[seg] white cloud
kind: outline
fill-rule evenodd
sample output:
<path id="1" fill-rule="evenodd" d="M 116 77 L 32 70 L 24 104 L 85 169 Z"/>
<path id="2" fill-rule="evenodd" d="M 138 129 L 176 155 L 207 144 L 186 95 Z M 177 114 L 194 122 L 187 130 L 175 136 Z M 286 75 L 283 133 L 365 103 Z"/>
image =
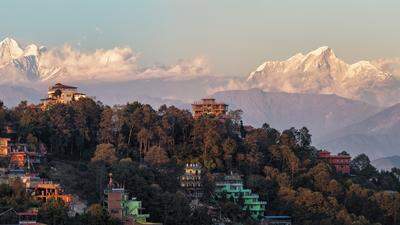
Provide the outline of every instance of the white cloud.
<path id="1" fill-rule="evenodd" d="M 67 78 L 75 80 L 98 79 L 108 78 L 112 79 L 125 77 L 126 75 L 137 71 L 137 63 L 138 55 L 133 52 L 130 48 L 121 48 L 117 47 L 109 50 L 99 49 L 89 53 L 83 53 L 74 49 L 70 45 L 66 45 L 61 48 L 57 48 L 41 53 L 39 57 L 39 66 L 40 76 L 45 79 L 51 79 L 55 77 L 62 76 L 62 78 Z"/>
<path id="2" fill-rule="evenodd" d="M 32 44 L 22 49 L 19 44 L 10 37 L 0 43 L 0 52 L 5 53 L 0 55 L 0 77 L 2 78 L 0 82 L 4 83 L 10 81 L 27 81 L 28 83 L 32 81 L 76 81 L 95 80 L 118 81 L 141 79 L 166 78 L 173 79 L 183 79 L 190 78 L 201 75 L 208 75 L 210 72 L 210 68 L 205 57 L 196 57 L 192 59 L 182 60 L 175 64 L 166 66 L 155 66 L 148 68 L 139 68 L 138 63 L 140 55 L 128 47 L 116 47 L 112 49 L 98 49 L 91 52 L 82 52 L 72 47 L 68 44 L 61 47 L 49 49 Z M 96 30 L 101 33 L 101 29 L 97 27 Z"/>
<path id="3" fill-rule="evenodd" d="M 249 84 L 244 81 L 244 79 L 241 79 L 237 78 L 239 79 L 230 79 L 226 85 L 215 87 L 217 88 L 210 88 L 207 90 L 207 94 L 211 95 L 217 92 L 219 92 L 231 90 L 246 90 L 252 88 Z"/>
<path id="4" fill-rule="evenodd" d="M 176 64 L 168 66 L 156 66 L 149 68 L 143 70 L 142 72 L 138 73 L 136 77 L 139 79 L 150 78 L 176 78 L 180 79 L 185 78 L 190 78 L 195 76 L 204 75 L 208 75 L 210 72 L 210 68 L 208 62 L 206 58 L 202 56 L 187 60 L 181 60 Z"/>
<path id="5" fill-rule="evenodd" d="M 74 49 L 70 45 L 66 45 L 61 48 L 57 48 L 41 53 L 39 57 L 39 66 L 40 76 L 45 80 L 63 79 L 72 80 L 86 80 L 91 79 L 117 81 L 122 80 L 147 79 L 160 78 L 175 78 L 179 79 L 190 78 L 201 75 L 206 75 L 210 73 L 210 67 L 205 57 L 195 57 L 194 59 L 182 60 L 175 64 L 167 66 L 155 66 L 148 68 L 140 68 L 137 63 L 141 56 L 134 52 L 131 48 L 125 47 L 124 48 L 118 47 L 109 50 L 99 49 L 89 53 L 83 53 Z"/>

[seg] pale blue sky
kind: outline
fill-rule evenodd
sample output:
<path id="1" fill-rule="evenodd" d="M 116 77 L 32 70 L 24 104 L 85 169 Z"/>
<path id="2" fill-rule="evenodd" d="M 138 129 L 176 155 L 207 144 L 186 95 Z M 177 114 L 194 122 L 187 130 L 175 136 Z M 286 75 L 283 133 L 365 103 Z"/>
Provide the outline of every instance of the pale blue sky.
<path id="1" fill-rule="evenodd" d="M 394 0 L 273 0 L 111 0 L 3 0 L 0 7 L 0 38 L 10 36 L 23 43 L 36 42 L 49 46 L 58 46 L 64 43 L 69 43 L 83 50 L 92 50 L 98 48 L 109 48 L 115 46 L 128 46 L 143 54 L 141 62 L 144 66 L 156 63 L 167 64 L 173 63 L 180 59 L 185 59 L 201 55 L 207 57 L 216 73 L 228 75 L 245 75 L 266 59 L 284 59 L 298 52 L 305 52 L 326 44 L 333 48 L 338 56 L 350 62 L 362 59 L 371 59 L 385 57 L 400 57 L 400 0 Z"/>

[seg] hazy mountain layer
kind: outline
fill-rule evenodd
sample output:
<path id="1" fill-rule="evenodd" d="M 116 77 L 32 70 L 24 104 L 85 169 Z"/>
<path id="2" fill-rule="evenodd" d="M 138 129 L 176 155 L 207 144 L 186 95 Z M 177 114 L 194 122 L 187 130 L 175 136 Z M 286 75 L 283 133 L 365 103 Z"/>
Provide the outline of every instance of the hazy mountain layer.
<path id="1" fill-rule="evenodd" d="M 282 93 L 266 92 L 256 89 L 241 91 L 227 91 L 214 94 L 214 97 L 229 104 L 231 109 L 242 109 L 244 112 L 243 118 L 246 123 L 256 126 L 260 126 L 265 122 L 276 128 L 283 130 L 292 127 L 300 127 L 304 126 L 308 127 L 315 139 L 329 132 L 349 125 L 359 121 L 379 111 L 379 108 L 362 102 L 347 99 L 334 95 L 308 94 L 296 94 Z"/>
<path id="2" fill-rule="evenodd" d="M 379 170 L 390 170 L 393 168 L 400 168 L 400 156 L 396 155 L 394 156 L 382 158 L 377 159 L 372 161 L 371 163 Z"/>
<path id="3" fill-rule="evenodd" d="M 400 104 L 397 104 L 382 111 L 362 121 L 328 134 L 323 138 L 319 145 L 319 146 L 334 149 L 339 149 L 348 150 L 354 153 L 365 153 L 374 159 L 387 156 L 395 155 L 399 153 L 400 140 L 399 136 L 400 130 Z"/>
<path id="4" fill-rule="evenodd" d="M 31 88 L 18 86 L 2 85 L 0 85 L 0 101 L 1 101 L 7 106 L 14 106 L 21 102 L 22 101 L 27 101 L 33 103 L 38 103 L 42 97 L 44 97 L 41 92 Z"/>

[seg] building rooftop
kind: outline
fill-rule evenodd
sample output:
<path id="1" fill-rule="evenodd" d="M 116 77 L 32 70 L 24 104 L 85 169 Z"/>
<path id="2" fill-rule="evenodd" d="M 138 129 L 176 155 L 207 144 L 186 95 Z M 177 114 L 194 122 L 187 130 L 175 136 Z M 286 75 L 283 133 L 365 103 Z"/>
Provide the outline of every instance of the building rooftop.
<path id="1" fill-rule="evenodd" d="M 347 154 L 342 154 L 340 153 L 336 155 L 332 155 L 330 151 L 324 150 L 320 151 L 319 150 L 318 156 L 321 158 L 327 157 L 334 158 L 351 158 L 351 156 Z"/>
<path id="2" fill-rule="evenodd" d="M 269 216 L 265 216 L 266 219 L 291 219 L 291 217 L 287 215 L 271 215 Z"/>
<path id="3" fill-rule="evenodd" d="M 49 90 L 64 89 L 77 89 L 77 87 L 65 85 L 60 83 L 56 83 L 55 85 L 49 88 Z"/>
<path id="4" fill-rule="evenodd" d="M 188 168 L 201 169 L 202 168 L 201 164 L 197 163 L 187 163 L 186 166 L 186 168 Z"/>
<path id="5" fill-rule="evenodd" d="M 201 99 L 201 101 L 196 101 L 191 105 L 221 105 L 228 106 L 228 105 L 222 102 L 217 102 L 216 99 L 212 98 L 205 98 Z"/>

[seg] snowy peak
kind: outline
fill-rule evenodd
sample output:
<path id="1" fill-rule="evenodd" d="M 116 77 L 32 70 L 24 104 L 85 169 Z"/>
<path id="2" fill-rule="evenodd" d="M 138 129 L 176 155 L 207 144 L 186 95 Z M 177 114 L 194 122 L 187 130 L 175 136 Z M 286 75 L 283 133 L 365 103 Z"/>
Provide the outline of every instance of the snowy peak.
<path id="1" fill-rule="evenodd" d="M 24 50 L 24 56 L 38 56 L 40 52 L 39 47 L 37 45 L 31 44 L 27 46 L 26 46 Z"/>
<path id="2" fill-rule="evenodd" d="M 330 94 L 336 94 L 343 97 L 365 101 L 372 104 L 383 105 L 389 105 L 397 102 L 400 97 L 400 81 L 391 74 L 383 71 L 369 61 L 362 61 L 352 64 L 348 64 L 336 57 L 334 51 L 327 46 L 323 46 L 304 55 L 299 53 L 284 61 L 266 61 L 250 74 L 247 80 L 250 86 L 262 89 L 266 91 L 276 91 L 292 93 L 307 93 Z"/>
<path id="3" fill-rule="evenodd" d="M 304 58 L 303 60 L 306 61 L 318 61 L 321 63 L 328 63 L 335 62 L 337 59 L 335 54 L 332 49 L 326 46 L 325 46 L 317 49 L 308 53 Z"/>
<path id="4" fill-rule="evenodd" d="M 0 47 L 3 48 L 9 49 L 11 50 L 22 51 L 22 50 L 19 46 L 19 45 L 14 39 L 10 38 L 6 37 L 8 38 L 6 38 L 2 41 L 0 43 Z"/>
<path id="5" fill-rule="evenodd" d="M 0 67 L 5 65 L 12 61 L 12 60 L 17 58 L 21 56 L 24 52 L 20 47 L 19 45 L 15 40 L 10 38 L 7 38 L 0 42 Z"/>
<path id="6" fill-rule="evenodd" d="M 11 38 L 6 38 L 0 42 L 0 72 L 1 82 L 6 83 L 17 83 L 29 81 L 34 81 L 40 79 L 41 74 L 39 70 L 39 59 L 41 54 L 45 48 L 40 48 L 36 45 L 32 44 L 28 45 L 24 48 L 21 47 L 18 42 Z"/>
<path id="7" fill-rule="evenodd" d="M 320 56 L 322 55 L 326 56 L 327 55 L 329 56 L 333 54 L 334 55 L 333 51 L 330 47 L 326 46 L 322 46 L 324 47 L 321 47 L 307 54 L 308 55 Z"/>
<path id="8" fill-rule="evenodd" d="M 13 60 L 18 59 L 25 56 L 38 56 L 40 52 L 40 51 L 39 47 L 33 44 L 31 44 L 22 49 L 18 43 L 18 42 L 11 38 L 5 38 L 4 40 L 0 42 L 0 61 L 2 62 L 0 65 L 4 65 L 12 63 Z"/>
<path id="9" fill-rule="evenodd" d="M 323 46 L 304 55 L 301 53 L 296 54 L 285 61 L 267 61 L 262 64 L 254 71 L 249 74 L 248 81 L 249 81 L 263 73 L 270 72 L 275 73 L 279 72 L 279 73 L 283 72 L 285 73 L 293 71 L 301 71 L 306 72 L 319 71 L 325 69 L 330 70 L 331 67 L 340 67 L 344 64 L 341 60 L 337 59 L 332 49 L 327 46 Z"/>

